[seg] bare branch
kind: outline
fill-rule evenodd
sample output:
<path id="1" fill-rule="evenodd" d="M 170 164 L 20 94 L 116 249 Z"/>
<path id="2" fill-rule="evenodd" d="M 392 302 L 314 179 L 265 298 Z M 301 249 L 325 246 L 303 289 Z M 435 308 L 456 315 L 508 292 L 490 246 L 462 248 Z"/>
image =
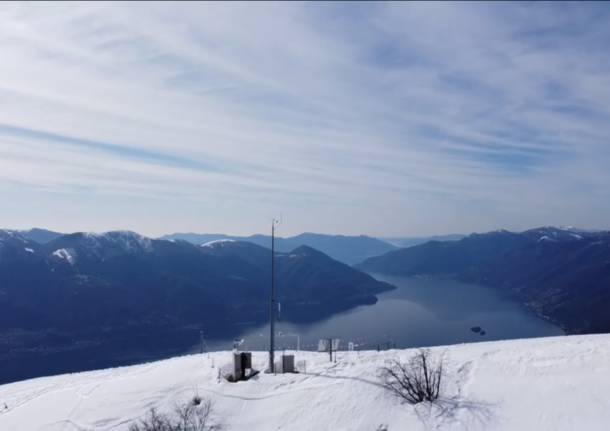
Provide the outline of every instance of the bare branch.
<path id="1" fill-rule="evenodd" d="M 209 431 L 221 429 L 218 425 L 211 425 L 211 418 L 213 407 L 212 402 L 208 399 L 202 399 L 197 396 L 197 403 L 193 400 L 184 404 L 177 404 L 174 408 L 172 416 L 158 413 L 154 408 L 149 411 L 145 418 L 134 424 L 129 427 L 129 431 Z"/>
<path id="2" fill-rule="evenodd" d="M 406 363 L 395 360 L 391 361 L 389 365 L 381 368 L 380 373 L 384 387 L 397 396 L 412 404 L 420 403 L 425 401 L 432 402 L 438 398 L 441 390 L 441 384 L 443 377 L 443 358 L 436 360 L 431 360 L 430 353 L 428 350 L 421 350 Z"/>

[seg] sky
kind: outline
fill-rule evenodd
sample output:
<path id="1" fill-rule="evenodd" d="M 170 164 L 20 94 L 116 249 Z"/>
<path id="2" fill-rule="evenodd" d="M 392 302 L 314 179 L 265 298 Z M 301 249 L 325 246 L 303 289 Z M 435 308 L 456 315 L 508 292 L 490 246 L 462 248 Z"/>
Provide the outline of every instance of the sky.
<path id="1" fill-rule="evenodd" d="M 500 229 L 519 230 L 546 225 L 566 225 L 610 229 L 610 6 L 606 3 L 328 3 L 0 3 L 0 226 L 7 228 L 45 227 L 65 232 L 128 229 L 152 236 L 178 231 L 250 234 L 269 230 L 272 217 L 281 217 L 280 235 L 310 232 L 371 235 L 384 237 L 479 232 Z"/>

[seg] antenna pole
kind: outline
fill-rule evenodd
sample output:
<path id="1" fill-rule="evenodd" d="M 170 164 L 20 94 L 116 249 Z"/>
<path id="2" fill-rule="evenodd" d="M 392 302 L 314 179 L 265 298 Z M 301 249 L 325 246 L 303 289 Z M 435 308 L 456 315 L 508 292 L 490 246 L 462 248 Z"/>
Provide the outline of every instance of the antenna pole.
<path id="1" fill-rule="evenodd" d="M 272 220 L 271 239 L 271 287 L 270 310 L 270 339 L 269 362 L 269 373 L 275 373 L 274 364 L 275 336 L 274 325 L 275 327 L 275 316 L 276 310 L 275 301 L 275 262 L 274 253 L 275 255 L 274 246 L 274 234 L 276 221 L 275 219 Z"/>

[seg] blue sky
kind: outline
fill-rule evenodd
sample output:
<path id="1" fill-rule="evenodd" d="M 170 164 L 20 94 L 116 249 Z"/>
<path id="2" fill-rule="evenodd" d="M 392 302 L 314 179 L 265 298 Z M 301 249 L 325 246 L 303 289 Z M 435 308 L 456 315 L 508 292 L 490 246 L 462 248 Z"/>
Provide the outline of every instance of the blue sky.
<path id="1" fill-rule="evenodd" d="M 3 228 L 42 226 L 63 231 L 129 229 L 153 236 L 174 231 L 221 232 L 243 235 L 267 230 L 271 217 L 282 214 L 284 236 L 304 231 L 389 236 L 481 231 L 503 228 L 518 230 L 541 225 L 573 225 L 588 228 L 610 228 L 610 7 L 604 3 L 170 3 L 1 3 L 0 8 L 0 196 Z"/>

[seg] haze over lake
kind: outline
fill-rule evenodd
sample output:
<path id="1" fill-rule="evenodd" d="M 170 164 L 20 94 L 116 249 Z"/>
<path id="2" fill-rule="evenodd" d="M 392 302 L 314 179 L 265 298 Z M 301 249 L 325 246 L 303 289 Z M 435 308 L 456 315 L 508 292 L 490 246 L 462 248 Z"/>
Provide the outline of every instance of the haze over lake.
<path id="1" fill-rule="evenodd" d="M 504 292 L 486 287 L 447 279 L 431 277 L 396 277 L 373 274 L 374 278 L 394 284 L 398 289 L 378 295 L 378 302 L 373 305 L 361 306 L 312 324 L 294 324 L 283 321 L 276 323 L 279 335 L 276 342 L 278 350 L 296 348 L 298 334 L 300 338 L 301 349 L 316 349 L 318 339 L 331 337 L 342 339 L 342 349 L 346 349 L 349 341 L 355 342 L 357 349 L 375 349 L 379 346 L 394 345 L 399 348 L 454 344 L 458 343 L 561 335 L 565 333 L 562 329 L 538 316 Z M 265 325 L 245 331 L 238 337 L 244 340 L 241 349 L 263 350 L 268 348 L 269 327 Z M 207 348 L 211 350 L 225 350 L 231 346 L 232 340 L 208 340 Z M 472 327 L 480 327 L 485 334 L 473 332 Z M 288 316 L 289 310 L 282 310 Z"/>

